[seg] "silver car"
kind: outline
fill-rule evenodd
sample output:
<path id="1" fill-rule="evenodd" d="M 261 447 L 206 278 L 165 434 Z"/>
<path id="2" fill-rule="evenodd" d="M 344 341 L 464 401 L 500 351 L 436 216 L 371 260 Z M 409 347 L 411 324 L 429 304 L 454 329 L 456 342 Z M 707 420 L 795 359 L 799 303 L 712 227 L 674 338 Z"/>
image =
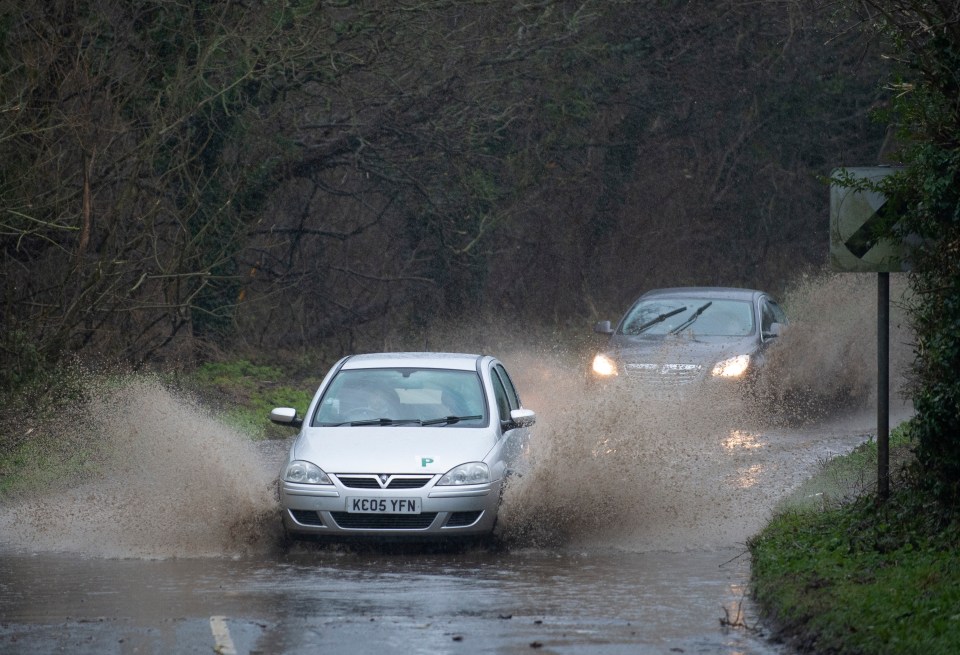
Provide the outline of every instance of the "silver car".
<path id="1" fill-rule="evenodd" d="M 678 387 L 697 382 L 735 383 L 741 385 L 750 382 L 764 363 L 765 351 L 780 333 L 787 320 L 785 314 L 773 297 L 759 290 L 719 287 L 684 287 L 651 290 L 637 299 L 614 328 L 609 321 L 597 322 L 594 331 L 610 336 L 607 345 L 593 357 L 589 374 L 593 380 L 619 379 L 660 387 Z"/>
<path id="2" fill-rule="evenodd" d="M 438 537 L 489 535 L 493 531 L 505 481 L 523 462 L 535 413 L 522 407 L 518 394 L 503 364 L 491 356 L 448 353 L 385 353 L 348 356 L 340 360 L 326 375 L 302 418 L 291 408 L 275 408 L 269 416 L 272 422 L 301 428 L 280 473 L 279 488 L 284 527 L 291 536 Z"/>

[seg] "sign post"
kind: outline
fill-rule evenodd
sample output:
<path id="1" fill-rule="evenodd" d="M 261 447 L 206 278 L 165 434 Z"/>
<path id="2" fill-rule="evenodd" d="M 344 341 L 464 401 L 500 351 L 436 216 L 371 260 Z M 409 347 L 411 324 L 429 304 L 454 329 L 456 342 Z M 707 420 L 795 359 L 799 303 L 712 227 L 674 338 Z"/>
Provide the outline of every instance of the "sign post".
<path id="1" fill-rule="evenodd" d="M 878 457 L 877 467 L 878 485 L 878 494 L 882 501 L 889 497 L 889 272 L 881 271 L 878 275 L 878 287 L 877 304 L 878 312 L 877 335 L 878 392 L 877 397 L 877 435 Z"/>
<path id="2" fill-rule="evenodd" d="M 878 495 L 883 501 L 889 497 L 889 272 L 904 271 L 904 259 L 899 244 L 878 237 L 879 227 L 891 217 L 886 215 L 886 198 L 875 191 L 859 190 L 838 183 L 838 179 L 845 175 L 854 181 L 861 180 L 876 182 L 897 170 L 889 167 L 860 167 L 834 170 L 831 176 L 830 217 L 830 247 L 831 265 L 835 270 L 877 272 L 877 362 L 878 366 L 877 395 Z"/>

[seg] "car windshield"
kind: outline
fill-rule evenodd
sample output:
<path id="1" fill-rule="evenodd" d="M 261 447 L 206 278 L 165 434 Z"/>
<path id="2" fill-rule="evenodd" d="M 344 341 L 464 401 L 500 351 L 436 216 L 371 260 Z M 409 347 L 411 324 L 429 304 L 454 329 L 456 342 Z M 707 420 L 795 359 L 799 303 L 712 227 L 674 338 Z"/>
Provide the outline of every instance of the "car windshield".
<path id="1" fill-rule="evenodd" d="M 631 309 L 621 325 L 620 333 L 626 335 L 661 335 L 683 333 L 690 333 L 700 336 L 748 336 L 755 332 L 755 324 L 752 303 L 747 301 L 712 298 L 661 297 L 638 301 Z"/>
<path id="2" fill-rule="evenodd" d="M 469 427 L 479 427 L 487 424 L 487 412 L 481 382 L 476 371 L 408 368 L 341 369 L 324 393 L 313 419 L 312 426 L 373 425 L 419 425 Z"/>

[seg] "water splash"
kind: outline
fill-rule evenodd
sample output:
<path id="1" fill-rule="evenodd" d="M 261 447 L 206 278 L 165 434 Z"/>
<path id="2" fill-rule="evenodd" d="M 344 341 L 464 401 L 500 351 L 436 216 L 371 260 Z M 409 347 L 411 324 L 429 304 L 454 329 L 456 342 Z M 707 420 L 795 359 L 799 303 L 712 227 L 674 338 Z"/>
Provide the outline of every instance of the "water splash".
<path id="1" fill-rule="evenodd" d="M 871 275 L 829 275 L 805 278 L 785 300 L 793 323 L 772 352 L 764 386 L 770 393 L 761 408 L 733 392 L 638 394 L 630 388 L 589 386 L 584 372 L 591 353 L 580 337 L 559 339 L 553 334 L 518 344 L 515 332 L 487 327 L 432 336 L 431 349 L 492 352 L 507 363 L 526 405 L 538 412 L 529 473 L 511 482 L 505 494 L 498 532 L 510 548 L 544 547 L 676 551 L 738 545 L 761 527 L 778 501 L 808 473 L 813 457 L 781 450 L 769 403 L 791 406 L 798 390 L 835 399 L 831 411 L 869 404 L 875 369 L 875 281 Z M 129 376 L 88 383 L 87 401 L 74 413 L 62 415 L 45 424 L 43 430 L 56 432 L 58 441 L 88 459 L 89 470 L 79 483 L 72 479 L 39 494 L 29 494 L 0 505 L 0 546 L 38 550 L 73 552 L 100 557 L 195 557 L 264 554 L 282 546 L 282 534 L 275 495 L 276 465 L 246 437 L 221 423 L 197 401 L 149 377 Z M 903 374 L 910 359 L 911 339 L 902 316 L 895 315 L 891 348 L 893 369 Z M 822 415 L 823 405 L 799 412 Z"/>
<path id="2" fill-rule="evenodd" d="M 138 557 L 155 558 L 236 554 L 273 547 L 280 537 L 273 486 L 276 471 L 267 466 L 248 438 L 231 430 L 187 396 L 175 392 L 152 378 L 126 377 L 120 380 L 91 382 L 87 400 L 74 415 L 58 417 L 50 427 L 89 458 L 87 478 L 75 485 L 65 481 L 42 494 L 18 499 L 0 510 L 0 532 L 4 545 L 46 551 L 64 551 L 104 557 Z"/>
<path id="3" fill-rule="evenodd" d="M 828 274 L 806 278 L 784 299 L 793 322 L 769 354 L 769 363 L 754 395 L 743 395 L 732 390 L 690 390 L 653 394 L 621 386 L 593 387 L 585 384 L 584 363 L 590 354 L 574 356 L 551 350 L 534 355 L 528 350 L 503 355 L 524 393 L 524 403 L 538 411 L 532 471 L 507 489 L 500 531 L 509 544 L 564 545 L 573 547 L 672 551 L 743 544 L 769 517 L 778 500 L 813 471 L 816 450 L 829 440 L 804 440 L 804 431 L 815 435 L 823 428 L 814 424 L 873 406 L 876 375 L 876 284 L 874 275 Z M 897 302 L 891 326 L 891 365 L 894 390 L 902 385 L 911 358 L 912 338 Z M 829 438 L 843 447 L 848 434 L 852 444 L 863 438 L 855 428 Z M 894 298 L 902 296 L 902 284 L 896 284 Z M 785 423 L 802 428 L 784 428 Z"/>
<path id="4" fill-rule="evenodd" d="M 816 414 L 845 406 L 875 403 L 877 360 L 877 283 L 875 274 L 824 273 L 800 278 L 784 299 L 792 321 L 776 348 L 771 349 L 761 382 L 773 401 L 783 404 L 806 402 L 806 411 Z M 891 390 L 896 394 L 905 388 L 913 352 L 914 339 L 904 309 L 909 293 L 903 275 L 891 278 L 890 339 Z"/>

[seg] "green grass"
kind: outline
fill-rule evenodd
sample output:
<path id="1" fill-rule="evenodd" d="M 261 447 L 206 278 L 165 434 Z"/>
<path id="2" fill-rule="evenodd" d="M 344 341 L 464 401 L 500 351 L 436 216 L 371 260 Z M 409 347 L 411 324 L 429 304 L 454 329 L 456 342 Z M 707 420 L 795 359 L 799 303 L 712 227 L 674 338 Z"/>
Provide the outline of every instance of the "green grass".
<path id="1" fill-rule="evenodd" d="M 186 385 L 199 392 L 202 397 L 217 406 L 222 419 L 233 428 L 255 439 L 288 437 L 292 434 L 289 429 L 269 424 L 267 416 L 274 407 L 295 407 L 301 416 L 305 413 L 314 392 L 319 385 L 319 378 L 309 378 L 286 384 L 287 377 L 281 369 L 273 366 L 257 365 L 244 359 L 222 362 L 214 362 L 203 365 L 186 379 Z"/>
<path id="2" fill-rule="evenodd" d="M 56 427 L 56 421 L 70 415 L 69 407 L 84 403 L 87 377 L 82 369 L 74 365 L 38 372 L 15 391 L 7 389 L 0 395 L 0 401 L 7 411 L 0 417 L 0 499 L 49 487 L 65 480 L 81 479 L 95 469 L 96 446 L 88 444 L 81 445 Z"/>
<path id="3" fill-rule="evenodd" d="M 80 479 L 95 469 L 96 454 L 90 449 L 77 449 L 72 443 L 68 448 L 53 439 L 38 436 L 21 443 L 12 449 L 0 451 L 0 498 L 14 496 L 20 493 L 29 492 L 49 487 L 64 480 L 73 480 Z"/>
<path id="4" fill-rule="evenodd" d="M 779 509 L 783 511 L 791 509 L 821 509 L 852 500 L 862 495 L 876 490 L 878 446 L 876 441 L 872 438 L 845 455 L 821 461 L 818 473 L 806 481 L 779 504 Z M 910 458 L 911 445 L 908 431 L 905 425 L 892 431 L 889 436 L 890 468 L 894 475 Z"/>
<path id="5" fill-rule="evenodd" d="M 78 370 L 66 369 L 59 374 L 37 383 L 6 399 L 11 412 L 0 421 L 0 499 L 72 483 L 98 473 L 104 462 L 103 443 L 95 429 L 63 430 L 63 420 L 72 428 L 68 414 L 75 411 L 82 417 L 89 400 L 109 388 L 129 384 L 131 379 L 123 374 L 93 374 Z M 291 380 L 279 367 L 255 365 L 245 359 L 207 364 L 190 373 L 160 377 L 165 385 L 190 392 L 225 424 L 251 439 L 292 437 L 293 430 L 269 423 L 268 412 L 278 406 L 295 407 L 303 416 L 320 379 L 304 375 Z"/>
<path id="6" fill-rule="evenodd" d="M 943 655 L 960 652 L 960 517 L 929 502 L 926 497 L 907 485 L 897 485 L 887 502 L 879 504 L 872 494 L 844 503 L 828 503 L 826 509 L 794 505 L 778 514 L 764 530 L 750 541 L 754 595 L 763 612 L 783 637 L 804 651 L 843 654 L 904 654 Z M 848 479 L 867 476 L 864 467 L 876 465 L 869 446 L 832 464 L 828 478 L 836 478 L 839 470 Z"/>

